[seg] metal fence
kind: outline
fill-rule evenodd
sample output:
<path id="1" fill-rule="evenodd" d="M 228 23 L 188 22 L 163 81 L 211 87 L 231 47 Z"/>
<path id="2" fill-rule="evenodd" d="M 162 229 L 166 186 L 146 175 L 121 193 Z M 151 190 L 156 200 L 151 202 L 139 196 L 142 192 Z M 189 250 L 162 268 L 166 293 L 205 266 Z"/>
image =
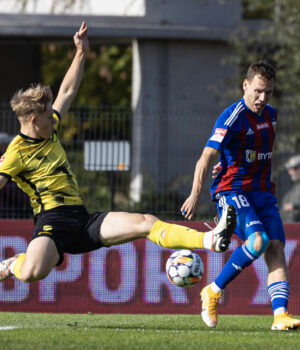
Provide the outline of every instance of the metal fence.
<path id="1" fill-rule="evenodd" d="M 82 107 L 73 109 L 62 119 L 61 141 L 65 148 L 72 167 L 77 176 L 78 183 L 88 211 L 121 210 L 153 213 L 163 219 L 182 219 L 179 211 L 182 204 L 191 189 L 194 168 L 208 137 L 216 116 L 187 115 L 184 111 L 173 113 L 133 113 L 127 109 L 112 109 Z M 299 131 L 297 115 L 292 111 L 282 110 L 273 160 L 273 179 L 277 185 L 277 195 L 280 203 L 284 194 L 292 185 L 284 166 L 286 159 L 296 151 Z M 31 216 L 31 210 L 27 198 L 12 182 L 0 191 L 0 214 L 2 218 L 25 218 Z M 1 104 L 0 109 L 0 150 L 3 154 L 9 141 L 19 130 L 19 123 L 7 104 Z M 211 202 L 209 194 L 209 183 L 203 193 L 197 219 L 211 219 L 216 213 L 215 205 Z"/>

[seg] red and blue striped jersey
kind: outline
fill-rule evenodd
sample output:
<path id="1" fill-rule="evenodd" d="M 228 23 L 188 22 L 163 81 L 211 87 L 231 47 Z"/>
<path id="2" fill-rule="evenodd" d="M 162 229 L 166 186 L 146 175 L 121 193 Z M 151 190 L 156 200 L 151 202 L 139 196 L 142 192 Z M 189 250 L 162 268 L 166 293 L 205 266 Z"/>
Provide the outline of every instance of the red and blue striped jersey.
<path id="1" fill-rule="evenodd" d="M 261 115 L 254 114 L 246 105 L 243 98 L 226 109 L 219 117 L 216 122 L 212 133 L 205 147 L 217 149 L 220 153 L 221 170 L 213 182 L 211 188 L 211 194 L 213 199 L 219 192 L 240 190 L 247 191 L 258 191 L 274 193 L 275 187 L 271 180 L 271 166 L 272 152 L 275 135 L 277 113 L 275 109 L 269 105 L 266 105 Z"/>

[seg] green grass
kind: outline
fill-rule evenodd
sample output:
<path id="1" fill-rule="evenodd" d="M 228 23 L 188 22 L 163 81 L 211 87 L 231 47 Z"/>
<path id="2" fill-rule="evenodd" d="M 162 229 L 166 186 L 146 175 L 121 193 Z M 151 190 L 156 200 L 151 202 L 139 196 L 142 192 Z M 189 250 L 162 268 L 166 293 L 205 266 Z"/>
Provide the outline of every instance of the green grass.
<path id="1" fill-rule="evenodd" d="M 270 331 L 272 316 L 220 316 L 218 328 L 208 329 L 203 323 L 199 315 L 132 315 L 68 314 L 41 314 L 19 313 L 1 313 L 0 318 L 0 327 L 14 326 L 20 327 L 12 330 L 0 330 L 0 349 L 7 350 L 29 350 L 33 349 L 40 350 L 64 350 L 73 349 L 80 350 L 125 349 L 150 350 L 179 349 L 198 350 L 205 349 L 218 350 L 251 349 L 255 350 L 264 349 L 282 349 L 286 350 L 299 348 L 300 340 L 300 331 L 278 332 Z"/>

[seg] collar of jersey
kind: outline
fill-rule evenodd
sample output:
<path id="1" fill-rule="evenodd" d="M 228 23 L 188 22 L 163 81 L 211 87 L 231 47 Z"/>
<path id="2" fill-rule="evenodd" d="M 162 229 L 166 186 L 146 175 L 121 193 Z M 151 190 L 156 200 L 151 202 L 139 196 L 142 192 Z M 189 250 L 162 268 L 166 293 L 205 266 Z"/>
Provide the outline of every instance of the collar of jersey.
<path id="1" fill-rule="evenodd" d="M 266 106 L 265 108 L 264 106 L 264 108 L 261 115 L 259 115 L 255 113 L 248 108 L 243 98 L 242 97 L 241 101 L 243 104 L 247 112 L 248 112 L 257 119 L 262 118 L 264 114 Z"/>
<path id="2" fill-rule="evenodd" d="M 19 136 L 20 136 L 28 141 L 32 142 L 33 143 L 40 143 L 46 140 L 41 138 L 40 139 L 31 137 L 23 134 L 20 132 L 19 131 Z"/>

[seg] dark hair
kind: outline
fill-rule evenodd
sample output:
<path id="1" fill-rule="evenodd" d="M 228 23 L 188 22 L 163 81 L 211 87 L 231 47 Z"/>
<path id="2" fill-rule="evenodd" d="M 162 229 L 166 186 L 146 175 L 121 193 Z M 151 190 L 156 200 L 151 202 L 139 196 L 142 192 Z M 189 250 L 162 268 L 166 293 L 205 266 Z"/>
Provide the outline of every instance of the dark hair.
<path id="1" fill-rule="evenodd" d="M 251 82 L 255 75 L 260 75 L 267 80 L 275 79 L 276 75 L 276 70 L 270 64 L 263 62 L 255 62 L 257 63 L 252 63 L 249 67 L 247 72 L 246 79 Z"/>

